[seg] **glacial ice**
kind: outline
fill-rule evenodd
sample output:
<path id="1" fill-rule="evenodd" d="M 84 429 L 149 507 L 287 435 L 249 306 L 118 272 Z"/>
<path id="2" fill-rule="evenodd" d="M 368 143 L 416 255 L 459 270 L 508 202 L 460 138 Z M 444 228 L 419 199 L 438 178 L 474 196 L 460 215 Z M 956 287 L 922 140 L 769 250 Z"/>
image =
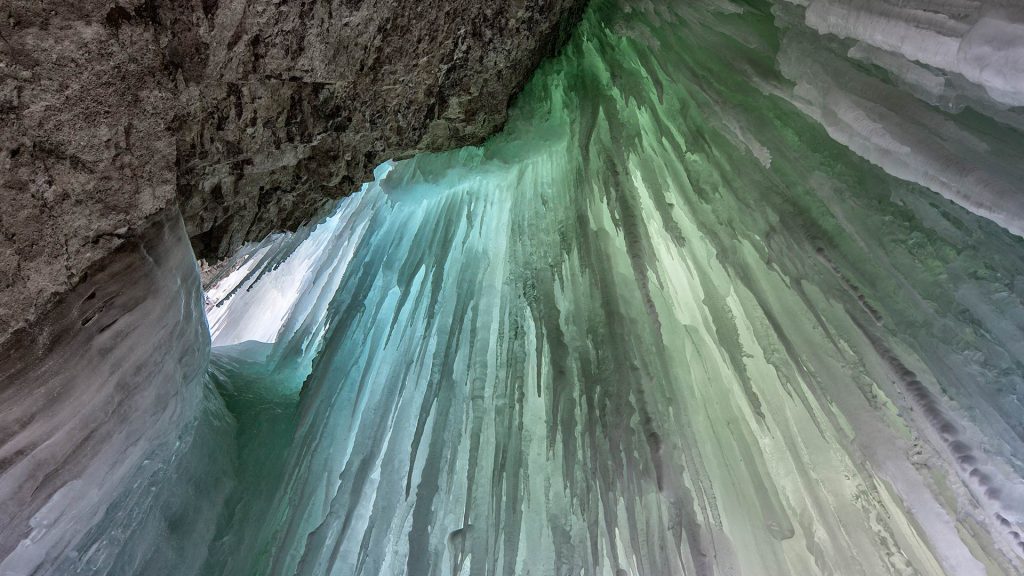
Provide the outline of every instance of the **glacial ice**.
<path id="1" fill-rule="evenodd" d="M 206 292 L 207 337 L 196 270 L 179 222 L 170 214 L 135 256 L 81 288 L 46 362 L 4 359 L 0 394 L 0 574 L 417 575 L 748 575 L 1020 574 L 1024 569 L 1024 249 L 1020 202 L 1024 121 L 1013 106 L 1013 7 L 979 2 L 596 0 L 564 54 L 544 64 L 517 102 L 504 132 L 482 146 L 391 163 L 322 221 L 243 249 Z M 985 70 L 985 62 L 1008 62 L 1001 77 Z"/>

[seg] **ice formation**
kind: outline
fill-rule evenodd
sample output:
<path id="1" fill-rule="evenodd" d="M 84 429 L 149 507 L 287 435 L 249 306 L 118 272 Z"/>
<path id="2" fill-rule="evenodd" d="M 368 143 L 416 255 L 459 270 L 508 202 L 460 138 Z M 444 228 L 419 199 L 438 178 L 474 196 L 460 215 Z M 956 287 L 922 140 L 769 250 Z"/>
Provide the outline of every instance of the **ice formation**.
<path id="1" fill-rule="evenodd" d="M 232 481 L 234 422 L 206 374 L 209 355 L 209 342 L 198 272 L 180 216 L 176 212 L 162 215 L 141 241 L 134 243 L 100 273 L 88 277 L 49 318 L 48 333 L 28 348 L 14 343 L 0 355 L 0 575 L 59 574 L 197 574 L 205 555 L 193 553 L 206 548 Z"/>
<path id="2" fill-rule="evenodd" d="M 798 10 L 781 1 L 774 6 L 778 25 L 784 29 L 779 65 L 783 73 L 795 86 L 782 88 L 780 93 L 825 126 L 831 136 L 892 175 L 921 184 L 1020 235 L 1024 235 L 1024 202 L 1020 184 L 1024 171 L 1024 146 L 1019 135 L 1024 123 L 1024 5 L 998 0 L 913 1 L 877 0 L 813 0 L 795 3 L 807 5 Z M 961 112 L 966 108 L 971 111 L 951 118 L 947 111 Z"/>
<path id="3" fill-rule="evenodd" d="M 325 220 L 246 248 L 205 295 L 213 347 L 204 379 L 207 348 L 194 271 L 172 224 L 133 293 L 156 290 L 132 309 L 108 310 L 115 332 L 87 328 L 58 360 L 16 377 L 23 385 L 0 388 L 2 430 L 1 467 L 0 574 L 417 575 L 951 575 L 1020 574 L 1024 568 L 1024 244 L 1017 193 L 1024 142 L 1015 104 L 1013 7 L 943 1 L 946 17 L 920 3 L 813 1 L 806 7 L 780 2 L 596 0 L 564 54 L 545 64 L 517 102 L 505 132 L 481 147 L 389 164 Z M 55 389 L 71 414 L 87 390 L 98 390 L 94 405 L 135 407 L 81 412 L 90 434 L 82 446 L 40 439 L 55 432 L 16 419 L 48 399 Z M 903 45 L 885 44 L 882 25 L 905 34 Z M 920 57 L 929 44 L 959 67 Z M 1008 63 L 1000 76 L 986 70 L 985 60 Z"/>
<path id="4" fill-rule="evenodd" d="M 806 4 L 806 23 L 819 32 L 834 34 L 844 38 L 853 38 L 947 73 L 956 74 L 980 86 L 991 99 L 1006 106 L 1024 106 L 1024 8 L 1019 3 L 1002 0 L 905 1 L 887 0 L 806 0 L 797 4 Z"/>
<path id="5" fill-rule="evenodd" d="M 225 382 L 281 377 L 277 394 L 294 398 L 294 436 L 273 457 L 279 485 L 235 493 L 240 519 L 223 524 L 211 574 L 1011 574 L 1021 568 L 1024 486 L 1021 481 L 1020 331 L 1024 317 L 1019 292 L 1022 240 L 917 186 L 882 173 L 828 135 L 875 163 L 879 142 L 907 169 L 887 171 L 939 189 L 938 150 L 979 165 L 974 180 L 1014 176 L 1020 168 L 1004 158 L 1023 144 L 1016 132 L 982 133 L 857 63 L 878 56 L 796 27 L 798 9 L 734 4 L 597 3 L 566 55 L 546 66 L 523 97 L 506 132 L 483 148 L 397 163 L 302 238 L 268 238 L 224 282 L 214 308 L 215 360 Z M 237 323 L 254 323 L 266 344 L 255 345 Z M 928 88 L 928 71 L 895 66 L 923 86 Z M 865 141 L 836 137 L 833 120 Z M 907 113 L 893 119 L 880 103 Z M 899 142 L 914 135 L 921 147 Z"/>

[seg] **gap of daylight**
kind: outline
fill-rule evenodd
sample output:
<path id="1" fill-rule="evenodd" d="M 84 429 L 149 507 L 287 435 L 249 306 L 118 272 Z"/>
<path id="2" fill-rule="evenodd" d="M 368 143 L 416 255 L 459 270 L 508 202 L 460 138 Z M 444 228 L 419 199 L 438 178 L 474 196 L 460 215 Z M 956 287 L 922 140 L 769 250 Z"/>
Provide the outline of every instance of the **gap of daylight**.
<path id="1" fill-rule="evenodd" d="M 375 179 L 318 225 L 247 248 L 207 296 L 213 347 L 210 372 L 235 420 L 235 483 L 224 504 L 203 570 L 210 575 L 748 575 L 1019 574 L 1024 567 L 1024 408 L 1020 403 L 1024 372 L 1024 248 L 1006 191 L 1019 189 L 1023 140 L 1015 125 L 1012 84 L 993 82 L 991 94 L 957 92 L 958 106 L 937 106 L 942 86 L 915 95 L 904 82 L 953 78 L 880 47 L 818 35 L 804 25 L 804 8 L 758 2 L 619 2 L 596 0 L 571 44 L 525 88 L 503 133 L 483 146 L 381 166 Z M 969 164 L 958 180 L 945 177 L 942 153 Z M 829 21 L 819 1 L 808 22 Z"/>

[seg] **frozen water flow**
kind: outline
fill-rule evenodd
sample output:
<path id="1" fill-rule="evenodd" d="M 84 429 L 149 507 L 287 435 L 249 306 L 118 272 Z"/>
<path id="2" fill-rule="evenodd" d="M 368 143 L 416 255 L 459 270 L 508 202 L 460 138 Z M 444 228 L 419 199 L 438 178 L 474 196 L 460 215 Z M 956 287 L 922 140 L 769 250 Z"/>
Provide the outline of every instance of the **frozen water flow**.
<path id="1" fill-rule="evenodd" d="M 260 338 L 262 326 L 243 327 L 251 310 L 275 310 L 281 292 L 307 297 L 301 286 L 314 286 L 306 304 L 289 303 L 283 325 L 316 325 L 302 333 L 277 328 L 271 348 L 215 347 L 215 359 L 230 357 L 245 382 L 264 365 L 282 389 L 304 382 L 294 405 L 294 433 L 275 458 L 280 484 L 258 488 L 263 504 L 223 527 L 220 554 L 206 568 L 217 574 L 958 574 L 1016 573 L 1022 566 L 1020 370 L 1024 308 L 1017 292 L 1024 265 L 1022 240 L 911 182 L 924 183 L 1013 230 L 1013 206 L 1001 185 L 1021 176 L 1009 158 L 1023 143 L 1011 127 L 981 129 L 975 117 L 953 117 L 898 85 L 912 77 L 926 89 L 932 72 L 807 30 L 797 8 L 756 13 L 733 5 L 674 3 L 628 12 L 599 1 L 563 58 L 548 64 L 522 97 L 505 133 L 483 147 L 397 163 L 326 222 L 245 275 L 256 280 L 219 322 L 240 322 L 230 341 Z M 866 72 L 857 58 L 882 62 L 899 73 L 894 79 Z M 937 158 L 962 158 L 955 183 Z M 889 176 L 856 153 L 904 179 Z"/>

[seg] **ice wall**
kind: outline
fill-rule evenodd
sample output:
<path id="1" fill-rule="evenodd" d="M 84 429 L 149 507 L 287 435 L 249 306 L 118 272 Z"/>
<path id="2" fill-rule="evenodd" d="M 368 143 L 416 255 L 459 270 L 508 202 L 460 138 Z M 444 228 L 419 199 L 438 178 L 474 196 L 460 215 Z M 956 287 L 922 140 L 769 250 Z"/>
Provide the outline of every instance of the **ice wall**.
<path id="1" fill-rule="evenodd" d="M 1024 106 L 1024 8 L 1019 3 L 1005 0 L 900 1 L 888 0 L 807 0 L 793 2 L 806 5 L 806 24 L 817 31 L 857 40 L 933 68 L 942 73 L 960 76 L 980 87 L 991 100 L 1005 106 Z"/>
<path id="2" fill-rule="evenodd" d="M 129 242 L 82 283 L 35 330 L 5 342 L 0 357 L 0 574 L 5 576 L 94 574 L 191 574 L 199 570 L 232 478 L 233 421 L 206 376 L 210 346 L 197 268 L 177 211 L 161 215 L 138 242 Z"/>
<path id="3" fill-rule="evenodd" d="M 398 162 L 320 226 L 254 246 L 213 293 L 214 367 L 240 422 L 240 479 L 204 570 L 207 574 L 429 575 L 1015 574 L 1024 569 L 1024 409 L 1020 404 L 1024 366 L 1024 240 L 940 197 L 868 152 L 882 140 L 906 167 L 935 177 L 939 164 L 925 159 L 928 142 L 976 151 L 966 171 L 999 183 L 1020 168 L 1011 161 L 1022 134 L 970 111 L 942 112 L 864 65 L 863 58 L 888 62 L 937 94 L 926 69 L 910 69 L 865 46 L 849 54 L 804 27 L 798 6 L 784 11 L 767 3 L 597 0 L 566 54 L 545 66 L 520 99 L 504 134 L 480 148 Z M 916 122 L 932 131 L 904 150 L 885 135 L 892 122 Z M 871 119 L 842 100 L 863 104 L 877 97 L 904 114 Z M 838 121 L 870 135 L 855 145 L 836 135 Z"/>

